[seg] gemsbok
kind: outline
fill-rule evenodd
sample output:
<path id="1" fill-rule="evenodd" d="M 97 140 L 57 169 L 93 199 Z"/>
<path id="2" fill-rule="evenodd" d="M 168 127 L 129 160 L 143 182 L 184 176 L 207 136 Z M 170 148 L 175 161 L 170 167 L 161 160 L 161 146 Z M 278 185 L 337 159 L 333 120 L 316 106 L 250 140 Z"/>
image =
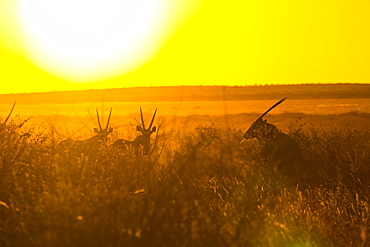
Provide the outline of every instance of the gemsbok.
<path id="1" fill-rule="evenodd" d="M 97 151 L 102 144 L 106 142 L 108 135 L 113 132 L 113 128 L 109 128 L 110 119 L 111 117 L 112 109 L 111 107 L 110 111 L 106 126 L 107 127 L 103 128 L 102 127 L 99 116 L 98 110 L 96 109 L 98 124 L 99 129 L 93 128 L 96 135 L 88 139 L 84 140 L 76 140 L 69 138 L 60 142 L 56 148 L 57 153 L 64 155 L 68 155 L 72 154 L 77 155 L 82 154 L 86 155 L 91 153 Z"/>
<path id="2" fill-rule="evenodd" d="M 152 118 L 148 128 L 145 127 L 145 123 L 141 107 L 140 108 L 141 124 L 135 119 L 137 121 L 138 125 L 136 128 L 137 131 L 141 132 L 141 135 L 138 136 L 132 141 L 121 139 L 116 140 L 112 145 L 113 147 L 121 149 L 134 148 L 137 154 L 138 149 L 142 147 L 145 155 L 148 155 L 150 152 L 150 142 L 151 134 L 152 134 L 157 131 L 156 130 L 156 126 L 152 127 L 154 120 L 156 115 L 157 109 L 155 111 Z"/>
<path id="3" fill-rule="evenodd" d="M 6 118 L 3 123 L 0 123 L 0 130 L 4 129 L 5 128 L 8 121 L 14 109 L 16 102 L 16 100 L 13 104 L 13 105 L 10 112 Z"/>
<path id="4" fill-rule="evenodd" d="M 281 135 L 286 137 L 286 134 L 282 133 L 275 125 L 268 123 L 266 118 L 264 121 L 263 117 L 273 109 L 282 103 L 287 99 L 283 98 L 271 107 L 259 117 L 258 117 L 256 121 L 252 123 L 251 127 L 247 130 L 243 136 L 244 138 L 243 142 L 250 139 L 256 138 L 261 144 L 266 145 L 270 143 L 271 141 Z"/>
<path id="5" fill-rule="evenodd" d="M 271 107 L 253 122 L 249 129 L 247 130 L 243 136 L 244 140 L 242 142 L 255 138 L 256 138 L 261 145 L 261 158 L 271 161 L 277 164 L 280 171 L 284 169 L 284 172 L 292 173 L 296 173 L 297 169 L 293 164 L 297 165 L 300 155 L 300 150 L 297 143 L 293 138 L 286 134 L 282 132 L 274 125 L 267 122 L 267 119 L 262 118 L 273 109 L 282 103 L 287 99 L 283 98 Z"/>

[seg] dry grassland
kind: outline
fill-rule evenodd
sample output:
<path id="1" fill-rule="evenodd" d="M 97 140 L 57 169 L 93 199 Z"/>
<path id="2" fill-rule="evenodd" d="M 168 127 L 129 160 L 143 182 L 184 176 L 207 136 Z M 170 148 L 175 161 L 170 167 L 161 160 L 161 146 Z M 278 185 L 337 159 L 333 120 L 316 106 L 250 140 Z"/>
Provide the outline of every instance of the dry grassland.
<path id="1" fill-rule="evenodd" d="M 309 99 L 290 98 L 267 116 L 268 120 L 290 135 L 300 148 L 300 154 L 280 162 L 263 155 L 261 146 L 255 139 L 240 144 L 244 132 L 256 118 L 280 98 L 240 101 L 233 100 L 209 101 L 160 101 L 128 102 L 106 101 L 67 103 L 37 103 L 19 99 L 10 122 L 0 128 L 0 246 L 272 246 L 319 246 L 370 246 L 370 122 L 369 99 L 358 94 L 359 98 Z M 114 129 L 109 140 L 93 152 L 77 153 L 57 153 L 56 146 L 59 141 L 68 137 L 83 139 L 93 135 L 92 128 L 97 127 L 95 109 L 104 110 L 104 124 L 110 107 L 114 107 L 111 122 Z M 135 129 L 141 105 L 148 123 L 156 107 L 159 111 L 154 123 L 160 130 L 153 135 L 150 155 L 145 155 L 133 149 L 121 150 L 108 145 L 117 138 L 133 139 L 137 134 Z M 6 116 L 12 103 L 0 106 L 0 116 Z"/>

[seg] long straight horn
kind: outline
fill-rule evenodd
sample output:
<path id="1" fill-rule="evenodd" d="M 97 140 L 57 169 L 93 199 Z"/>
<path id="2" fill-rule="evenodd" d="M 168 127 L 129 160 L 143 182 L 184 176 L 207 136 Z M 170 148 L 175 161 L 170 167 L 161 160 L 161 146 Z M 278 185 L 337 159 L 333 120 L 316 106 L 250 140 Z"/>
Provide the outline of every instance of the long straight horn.
<path id="1" fill-rule="evenodd" d="M 157 111 L 157 107 L 156 109 L 153 116 L 150 124 L 149 129 L 150 130 L 154 121 L 155 116 Z"/>
<path id="2" fill-rule="evenodd" d="M 143 129 L 146 129 L 145 126 L 144 120 L 141 107 L 140 106 L 140 111 L 141 119 L 143 127 Z"/>
<path id="3" fill-rule="evenodd" d="M 9 114 L 3 123 L 4 124 L 6 124 L 12 113 L 14 109 L 16 102 L 17 101 L 15 101 Z"/>
<path id="4" fill-rule="evenodd" d="M 97 116 L 99 128 L 101 132 L 102 130 L 102 129 L 99 116 L 98 111 L 98 109 L 96 109 Z"/>
<path id="5" fill-rule="evenodd" d="M 261 118 L 265 116 L 265 115 L 280 104 L 284 102 L 285 101 L 287 97 L 286 97 L 282 99 L 276 103 L 271 107 L 264 113 L 258 118 Z"/>
<path id="6" fill-rule="evenodd" d="M 112 111 L 112 107 L 110 110 L 109 116 L 107 121 L 106 130 L 108 130 L 108 128 L 111 116 Z"/>

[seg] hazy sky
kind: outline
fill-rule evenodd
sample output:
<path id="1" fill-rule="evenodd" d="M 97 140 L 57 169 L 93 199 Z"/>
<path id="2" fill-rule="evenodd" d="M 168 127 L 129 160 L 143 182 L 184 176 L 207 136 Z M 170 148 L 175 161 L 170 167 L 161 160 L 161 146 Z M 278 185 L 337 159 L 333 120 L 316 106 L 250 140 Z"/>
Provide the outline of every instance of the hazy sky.
<path id="1" fill-rule="evenodd" d="M 103 0 L 1 0 L 0 5 L 0 31 L 1 93 L 64 90 L 142 86 L 189 85 L 236 85 L 304 83 L 370 82 L 370 24 L 370 1 L 358 0 L 312 0 L 308 1 L 284 0 L 261 0 L 257 1 L 241 0 Z"/>

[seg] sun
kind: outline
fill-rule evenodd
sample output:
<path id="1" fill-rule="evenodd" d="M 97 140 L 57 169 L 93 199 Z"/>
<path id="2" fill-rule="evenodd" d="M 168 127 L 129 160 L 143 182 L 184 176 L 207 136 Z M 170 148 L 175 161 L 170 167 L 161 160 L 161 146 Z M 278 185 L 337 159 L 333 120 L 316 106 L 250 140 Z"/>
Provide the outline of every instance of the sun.
<path id="1" fill-rule="evenodd" d="M 73 82 L 92 82 L 112 78 L 134 70 L 152 58 L 166 39 L 166 32 L 169 25 L 167 19 L 170 15 L 169 0 L 52 0 L 20 0 L 18 6 L 19 21 L 23 35 L 24 43 L 28 57 L 32 62 L 45 71 L 58 77 Z"/>

